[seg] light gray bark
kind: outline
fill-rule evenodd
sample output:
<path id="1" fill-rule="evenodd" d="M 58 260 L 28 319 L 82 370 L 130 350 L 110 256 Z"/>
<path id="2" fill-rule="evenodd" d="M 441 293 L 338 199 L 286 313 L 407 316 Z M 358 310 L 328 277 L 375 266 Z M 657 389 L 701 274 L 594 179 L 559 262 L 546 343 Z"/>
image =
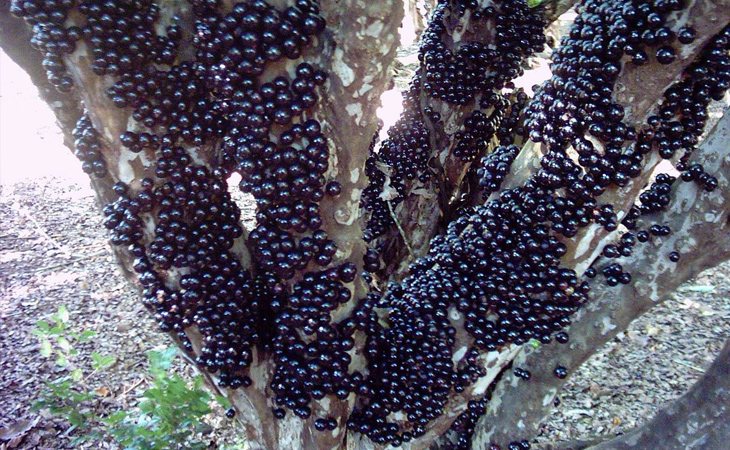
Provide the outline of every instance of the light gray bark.
<path id="1" fill-rule="evenodd" d="M 696 151 L 694 159 L 704 165 L 706 170 L 718 178 L 719 188 L 712 192 L 705 192 L 695 184 L 679 182 L 667 211 L 647 217 L 652 221 L 670 226 L 673 231 L 670 236 L 654 239 L 650 242 L 637 245 L 632 256 L 621 261 L 625 271 L 634 274 L 634 283 L 613 287 L 606 285 L 600 276 L 592 285 L 591 302 L 576 314 L 574 322 L 568 329 L 571 341 L 565 345 L 555 343 L 534 348 L 526 345 L 513 364 L 530 371 L 532 375 L 528 383 L 513 377 L 505 377 L 497 385 L 487 412 L 478 423 L 474 441 L 474 449 L 488 448 L 490 442 L 504 445 L 516 439 L 528 438 L 536 433 L 540 423 L 552 408 L 553 400 L 565 382 L 553 376 L 553 369 L 560 364 L 572 373 L 604 344 L 626 329 L 631 322 L 662 301 L 682 283 L 704 270 L 730 258 L 730 148 L 727 144 L 730 140 L 730 113 L 726 113 L 710 134 L 708 138 Z M 679 263 L 671 263 L 666 256 L 673 251 L 680 251 L 682 256 Z"/>

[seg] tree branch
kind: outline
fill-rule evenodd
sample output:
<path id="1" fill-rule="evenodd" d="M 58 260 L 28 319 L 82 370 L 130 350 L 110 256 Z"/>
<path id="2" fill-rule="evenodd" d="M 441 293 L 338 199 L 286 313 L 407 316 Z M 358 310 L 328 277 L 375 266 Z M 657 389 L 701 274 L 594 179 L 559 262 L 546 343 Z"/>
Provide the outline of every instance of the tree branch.
<path id="1" fill-rule="evenodd" d="M 624 106 L 625 112 L 624 123 L 640 130 L 649 116 L 655 113 L 658 108 L 656 100 L 661 98 L 662 93 L 678 79 L 686 67 L 690 65 L 704 45 L 730 22 L 730 0 L 697 0 L 689 7 L 681 11 L 669 21 L 669 27 L 675 27 L 679 24 L 691 22 L 697 31 L 697 40 L 683 48 L 675 62 L 669 65 L 660 65 L 656 62 L 644 65 L 624 65 L 614 92 L 614 102 Z M 631 180 L 623 187 L 611 186 L 597 200 L 604 204 L 611 204 L 619 219 L 623 218 L 662 160 L 655 151 L 646 156 L 641 174 Z M 581 229 L 575 237 L 567 242 L 568 250 L 564 260 L 580 274 L 586 269 L 602 250 L 601 242 L 611 234 L 599 223 L 592 223 L 586 227 Z M 528 141 L 512 165 L 510 173 L 503 184 L 503 189 L 509 189 L 523 184 L 539 167 L 538 161 L 542 155 L 542 145 Z"/>
<path id="2" fill-rule="evenodd" d="M 503 445 L 515 440 L 534 435 L 541 421 L 551 409 L 552 401 L 565 382 L 552 374 L 558 364 L 569 368 L 572 373 L 599 348 L 627 328 L 632 321 L 661 302 L 680 285 L 700 272 L 730 258 L 730 149 L 726 146 L 730 136 L 730 113 L 726 113 L 695 153 L 695 159 L 719 180 L 719 188 L 709 194 L 693 183 L 681 183 L 674 192 L 672 202 L 667 211 L 649 218 L 657 223 L 669 225 L 673 231 L 671 235 L 637 247 L 631 257 L 622 262 L 625 271 L 634 273 L 636 281 L 632 284 L 610 287 L 603 283 L 593 283 L 591 303 L 577 313 L 574 322 L 568 329 L 571 339 L 568 345 L 553 344 L 540 346 L 537 350 L 526 345 L 513 364 L 532 372 L 529 382 L 506 376 L 498 383 L 486 413 L 480 420 L 475 431 L 474 448 L 487 448 L 491 442 Z M 681 252 L 683 259 L 678 263 L 669 262 L 666 255 L 675 250 Z"/>
<path id="3" fill-rule="evenodd" d="M 560 444 L 548 447 L 548 450 L 556 449 L 567 450 L 622 450 L 656 448 L 667 450 L 696 450 L 725 448 L 730 438 L 730 340 L 728 339 L 720 353 L 701 379 L 697 381 L 687 393 L 666 408 L 659 411 L 653 419 L 644 425 L 618 437 L 597 443 Z"/>
<path id="4" fill-rule="evenodd" d="M 402 233 L 394 225 L 374 245 L 379 248 L 386 267 L 385 273 L 396 271 L 396 276 L 401 277 L 406 274 L 409 262 L 425 254 L 429 250 L 430 241 L 438 232 L 445 218 L 450 216 L 452 199 L 458 194 L 465 175 L 472 164 L 480 156 L 465 160 L 453 153 L 461 141 L 460 135 L 465 129 L 465 123 L 472 113 L 481 109 L 488 115 L 498 110 L 492 107 L 481 108 L 480 103 L 485 96 L 501 92 L 501 87 L 493 91 L 476 93 L 475 97 L 462 105 L 453 104 L 432 96 L 423 83 L 427 73 L 427 63 L 422 59 L 412 81 L 420 80 L 415 91 L 419 102 L 418 107 L 429 133 L 430 150 L 428 167 L 420 169 L 433 174 L 428 180 L 406 180 L 404 200 L 395 207 L 396 220 L 409 240 L 412 253 L 403 243 Z M 475 18 L 468 13 L 454 18 L 449 11 L 444 19 L 436 18 L 436 24 L 440 25 L 442 20 L 447 25 L 441 38 L 454 53 L 464 44 L 485 44 L 496 45 L 495 26 L 493 19 Z M 540 6 L 547 23 L 551 23 L 575 4 L 578 0 L 549 0 Z M 439 118 L 435 121 L 428 111 L 435 111 Z M 487 151 L 485 147 L 474 150 L 482 154 Z M 489 1 L 481 1 L 482 6 L 490 5 Z M 495 71 L 490 66 L 482 70 Z"/>

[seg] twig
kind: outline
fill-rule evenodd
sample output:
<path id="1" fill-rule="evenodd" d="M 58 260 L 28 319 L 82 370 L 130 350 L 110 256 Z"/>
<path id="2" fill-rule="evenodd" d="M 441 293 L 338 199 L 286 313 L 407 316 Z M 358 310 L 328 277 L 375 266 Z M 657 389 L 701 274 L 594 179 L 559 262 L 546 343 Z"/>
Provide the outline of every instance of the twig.
<path id="1" fill-rule="evenodd" d="M 94 253 L 80 257 L 72 259 L 72 260 L 61 263 L 55 265 L 38 268 L 33 271 L 36 272 L 40 272 L 70 265 L 71 264 L 95 257 L 104 255 L 107 251 L 99 251 L 101 252 Z"/>
<path id="2" fill-rule="evenodd" d="M 410 257 L 413 258 L 414 254 L 412 249 L 403 229 L 396 216 L 392 207 L 391 203 L 388 199 L 386 202 L 387 203 L 389 212 L 397 227 L 407 249 Z"/>
<path id="3" fill-rule="evenodd" d="M 706 371 L 704 370 L 691 364 L 679 360 L 674 361 L 679 364 L 692 369 L 701 373 L 703 373 Z"/>
<path id="4" fill-rule="evenodd" d="M 117 395 L 116 400 L 118 400 L 124 398 L 127 394 L 146 381 L 145 377 L 141 377 L 135 384 L 128 388 L 118 396 Z"/>

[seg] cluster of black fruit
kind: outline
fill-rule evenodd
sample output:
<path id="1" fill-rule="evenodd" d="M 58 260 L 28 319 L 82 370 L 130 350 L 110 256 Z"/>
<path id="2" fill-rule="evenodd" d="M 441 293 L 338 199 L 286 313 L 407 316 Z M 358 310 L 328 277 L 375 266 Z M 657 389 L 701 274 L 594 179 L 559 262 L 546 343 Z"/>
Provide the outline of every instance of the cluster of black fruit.
<path id="1" fill-rule="evenodd" d="M 690 159 L 708 119 L 707 107 L 712 100 L 718 101 L 722 99 L 730 86 L 730 25 L 707 43 L 698 57 L 685 71 L 685 76 L 666 91 L 657 115 L 650 118 L 652 144 L 659 147 L 660 155 L 665 158 L 671 157 L 679 150 L 683 151 L 676 168 L 682 172 L 682 181 L 695 181 L 708 191 L 713 191 L 717 186 L 717 179 L 711 175 L 706 173 L 700 164 L 691 162 Z"/>
<path id="2" fill-rule="evenodd" d="M 640 171 L 643 155 L 651 149 L 635 146 L 623 150 L 624 143 L 635 141 L 638 133 L 623 122 L 625 108 L 611 100 L 614 86 L 621 70 L 621 59 L 626 56 L 633 58 L 629 64 L 641 64 L 646 57 L 646 50 L 664 45 L 656 53 L 669 53 L 667 45 L 674 39 L 675 32 L 667 28 L 666 21 L 672 12 L 683 8 L 683 1 L 644 2 L 646 3 L 583 1 L 580 13 L 561 46 L 553 55 L 553 77 L 542 86 L 529 108 L 527 124 L 533 141 L 547 143 L 553 151 L 561 151 L 569 145 L 573 146 L 580 157 L 579 161 L 588 174 L 582 181 L 581 190 L 597 195 L 609 184 L 624 185 Z M 602 155 L 587 138 L 587 134 L 599 139 L 605 148 Z M 655 36 L 667 34 L 661 40 Z"/>
<path id="3" fill-rule="evenodd" d="M 309 113 L 318 102 L 317 87 L 326 82 L 326 74 L 306 63 L 300 63 L 291 79 L 287 72 L 261 80 L 262 74 L 278 60 L 297 60 L 325 25 L 316 1 L 300 0 L 280 11 L 262 0 L 241 1 L 225 12 L 219 1 L 193 1 L 193 54 L 180 55 L 177 47 L 185 32 L 173 16 L 172 23 L 161 23 L 159 7 L 150 0 L 131 2 L 95 1 L 14 2 L 13 12 L 26 18 L 34 26 L 35 38 L 53 69 L 52 82 L 65 77 L 60 56 L 73 50 L 74 39 L 83 37 L 91 54 L 90 68 L 95 74 L 115 77 L 106 93 L 114 106 L 130 109 L 134 124 L 118 137 L 127 151 L 146 154 L 138 162 L 154 161 L 143 169 L 149 177 L 129 185 L 119 182 L 114 188 L 120 199 L 104 208 L 114 244 L 128 246 L 144 292 L 144 302 L 154 312 L 162 331 L 175 332 L 187 349 L 193 349 L 183 330 L 195 324 L 202 335 L 198 364 L 219 375 L 220 385 L 235 388 L 251 384 L 246 368 L 252 363 L 254 345 L 272 351 L 277 367 L 271 385 L 278 403 L 307 418 L 311 400 L 332 393 L 344 399 L 354 387 L 348 370 L 354 325 L 333 323 L 329 313 L 352 297 L 347 285 L 358 275 L 354 264 L 331 267 L 337 248 L 322 228 L 319 203 L 325 195 L 336 196 L 343 190 L 338 182 L 325 180 L 330 154 L 321 124 Z M 242 175 L 241 189 L 256 197 L 258 226 L 247 239 L 259 271 L 255 279 L 240 264 L 240 212 L 227 191 L 227 178 L 235 171 Z M 85 115 L 75 131 L 78 154 L 86 170 L 101 175 L 105 168 L 99 136 Z M 64 29 L 66 18 L 73 7 L 82 28 Z M 212 160 L 206 147 L 223 142 L 218 160 Z M 316 428 L 334 429 L 335 420 L 323 417 Z M 58 82 L 70 88 L 69 77 Z M 120 167 L 123 176 L 129 169 Z"/>
<path id="4" fill-rule="evenodd" d="M 456 143 L 453 150 L 453 154 L 461 160 L 465 162 L 473 161 L 486 147 L 489 141 L 495 133 L 502 122 L 504 117 L 504 112 L 509 103 L 506 97 L 500 94 L 492 93 L 493 94 L 483 96 L 480 101 L 481 108 L 492 108 L 492 112 L 488 115 L 481 110 L 475 110 L 464 120 L 463 131 L 456 132 L 453 138 Z"/>
<path id="5" fill-rule="evenodd" d="M 659 211 L 665 210 L 671 199 L 671 188 L 676 178 L 667 174 L 658 174 L 650 187 L 642 192 L 639 197 L 641 204 L 639 208 L 642 214 L 648 214 Z"/>
<path id="6" fill-rule="evenodd" d="M 240 387 L 251 383 L 245 371 L 252 361 L 252 347 L 258 342 L 261 324 L 257 322 L 260 300 L 269 297 L 268 291 L 253 280 L 239 262 L 239 256 L 233 250 L 234 243 L 243 233 L 238 223 L 240 212 L 227 191 L 224 172 L 219 169 L 211 171 L 203 166 L 194 164 L 181 147 L 169 151 L 163 146 L 161 161 L 174 161 L 176 166 L 156 181 L 146 177 L 135 192 L 122 182 L 114 186 L 119 199 L 105 208 L 105 226 L 112 231 L 112 243 L 127 246 L 134 259 L 133 266 L 144 289 L 144 304 L 153 311 L 162 331 L 175 332 L 188 349 L 193 350 L 183 334 L 186 328 L 195 324 L 204 338 L 197 363 L 214 373 L 219 371 L 221 386 Z M 165 276 L 172 271 L 179 271 L 179 281 L 171 288 Z M 147 219 L 153 213 L 157 220 L 152 230 Z"/>
<path id="7" fill-rule="evenodd" d="M 476 426 L 481 416 L 485 414 L 487 405 L 491 397 L 490 392 L 481 399 L 477 400 L 470 400 L 467 405 L 467 409 L 454 421 L 447 434 L 448 440 L 441 444 L 443 449 L 452 450 L 472 450 L 472 437 L 474 434 Z M 532 447 L 528 440 L 511 441 L 506 448 L 509 450 L 528 450 Z M 501 450 L 501 447 L 495 444 L 490 444 L 488 450 Z"/>
<path id="8" fill-rule="evenodd" d="M 298 64 L 291 79 L 285 72 L 262 83 L 258 78 L 274 62 L 284 59 L 298 59 L 314 35 L 322 31 L 324 23 L 315 2 L 302 1 L 280 12 L 262 1 L 240 2 L 227 14 L 220 16 L 210 12 L 196 26 L 197 59 L 205 69 L 205 87 L 214 93 L 214 105 L 227 122 L 222 139 L 222 163 L 241 175 L 240 189 L 254 196 L 257 206 L 257 225 L 247 239 L 256 268 L 271 275 L 274 282 L 270 287 L 277 299 L 269 304 L 274 334 L 270 346 L 276 366 L 270 387 L 276 395 L 276 417 L 282 417 L 285 407 L 304 419 L 312 415 L 311 402 L 332 394 L 344 399 L 350 392 L 349 353 L 353 346 L 351 332 L 331 320 L 330 313 L 349 300 L 352 294 L 346 284 L 353 282 L 358 272 L 352 263 L 320 270 L 332 264 L 337 248 L 324 230 L 319 205 L 325 195 L 338 196 L 342 188 L 338 182 L 325 180 L 329 159 L 327 140 L 321 125 L 310 113 L 320 99 L 315 90 L 327 80 L 326 74 L 307 63 Z M 321 429 L 332 429 L 334 419 L 326 418 L 318 422 Z"/>
<path id="9" fill-rule="evenodd" d="M 98 132 L 94 127 L 88 114 L 84 114 L 79 119 L 75 127 L 72 132 L 74 139 L 74 151 L 75 155 L 82 163 L 82 170 L 86 173 L 99 177 L 103 177 L 107 175 L 107 169 L 106 162 L 101 152 L 103 147 L 103 144 Z"/>
<path id="10" fill-rule="evenodd" d="M 482 8 L 478 2 L 457 2 L 459 7 L 452 7 L 453 2 L 440 1 L 433 11 L 429 26 L 423 34 L 419 51 L 419 59 L 425 69 L 424 88 L 431 96 L 455 105 L 465 105 L 480 93 L 503 89 L 503 85 L 522 74 L 521 61 L 535 51 L 541 51 L 545 43 L 543 18 L 531 10 L 526 1 L 501 0 Z M 448 30 L 448 23 L 455 22 L 466 14 L 470 14 L 467 19 L 468 29 L 465 33 L 464 42 L 451 46 L 444 38 Z M 494 42 L 488 43 L 467 40 L 472 36 L 494 32 Z"/>
<path id="11" fill-rule="evenodd" d="M 381 302 L 389 308 L 389 326 L 369 336 L 367 354 L 369 362 L 371 400 L 350 418 L 353 429 L 366 433 L 377 442 L 397 443 L 422 435 L 426 424 L 440 415 L 451 390 L 462 390 L 484 373 L 477 368 L 475 355 L 482 351 L 491 351 L 511 343 L 521 344 L 533 338 L 549 343 L 552 334 L 568 325 L 570 317 L 587 298 L 588 288 L 572 270 L 558 266 L 567 249 L 550 230 L 549 213 L 564 206 L 565 201 L 537 180 L 531 180 L 525 186 L 505 192 L 496 200 L 474 210 L 451 223 L 445 235 L 433 239 L 428 256 L 416 262 L 404 283 L 389 290 Z M 456 329 L 452 321 L 455 314 L 459 316 L 472 339 L 464 360 L 455 368 L 452 360 L 455 350 Z M 388 419 L 399 412 L 407 419 L 399 423 Z"/>
<path id="12" fill-rule="evenodd" d="M 470 400 L 467 405 L 467 409 L 454 421 L 449 430 L 449 434 L 454 434 L 455 439 L 451 440 L 451 444 L 445 447 L 450 450 L 471 450 L 471 440 L 475 430 L 476 425 L 480 417 L 486 413 L 486 407 L 489 401 L 489 395 L 483 398 L 478 400 Z"/>
<path id="13" fill-rule="evenodd" d="M 505 146 L 514 144 L 517 137 L 524 138 L 527 133 L 523 125 L 524 115 L 524 110 L 528 103 L 529 97 L 523 88 L 518 88 L 512 92 L 509 98 L 510 104 L 498 129 L 496 135 L 499 140 L 500 145 Z"/>
<path id="14" fill-rule="evenodd" d="M 405 198 L 414 180 L 425 182 L 430 176 L 428 161 L 433 155 L 432 138 L 429 127 L 441 121 L 441 115 L 431 107 L 422 107 L 420 93 L 423 89 L 432 97 L 461 106 L 477 98 L 476 103 L 464 125 L 464 129 L 453 136 L 455 156 L 465 161 L 471 161 L 485 150 L 486 144 L 499 128 L 510 102 L 498 93 L 522 72 L 521 63 L 534 52 L 542 50 L 545 40 L 543 32 L 544 22 L 540 11 L 530 9 L 524 0 L 514 1 L 500 1 L 483 8 L 476 2 L 456 2 L 440 1 L 435 9 L 419 48 L 421 67 L 404 94 L 404 112 L 397 123 L 388 132 L 388 137 L 380 146 L 380 152 L 372 152 L 365 169 L 370 181 L 362 197 L 362 206 L 368 213 L 366 239 L 370 241 L 386 233 L 394 224 L 391 211 Z M 463 25 L 470 30 L 455 50 L 449 49 L 446 38 L 446 21 L 464 19 Z M 388 172 L 390 205 L 381 197 L 386 181 L 384 170 Z M 476 38 L 483 40 L 491 25 L 495 35 L 490 43 L 479 43 Z"/>
<path id="15" fill-rule="evenodd" d="M 69 11 L 75 6 L 76 0 L 12 0 L 9 11 L 16 16 L 21 17 L 31 26 L 32 32 L 31 45 L 43 54 L 42 65 L 46 71 L 49 82 L 62 92 L 69 92 L 73 85 L 73 81 L 67 70 L 63 57 L 70 54 L 75 50 L 77 41 L 82 37 L 83 33 L 81 29 L 75 26 L 65 26 Z"/>
<path id="16" fill-rule="evenodd" d="M 162 37 L 155 30 L 159 14 L 153 2 L 81 2 L 77 12 L 87 19 L 84 31 L 62 26 L 74 1 L 13 2 L 14 12 L 27 18 L 34 27 L 34 39 L 48 61 L 50 80 L 64 90 L 71 86 L 59 56 L 70 51 L 77 36 L 87 40 L 93 54 L 92 70 L 117 78 L 107 93 L 116 106 L 130 109 L 136 124 L 119 137 L 129 152 L 144 152 L 154 163 L 142 181 L 114 185 L 119 199 L 104 209 L 113 244 L 127 246 L 144 290 L 144 299 L 163 331 L 176 333 L 186 348 L 193 350 L 184 330 L 195 324 L 202 335 L 199 365 L 219 375 L 220 385 L 235 388 L 251 385 L 247 369 L 253 362 L 255 346 L 272 353 L 276 368 L 269 387 L 276 393 L 274 416 L 284 417 L 286 407 L 304 419 L 312 414 L 311 402 L 331 394 L 342 400 L 355 392 L 362 400 L 347 425 L 379 442 L 397 445 L 423 435 L 429 422 L 440 416 L 452 391 L 463 391 L 486 372 L 479 365 L 479 354 L 532 340 L 565 342 L 568 335 L 559 332 L 588 297 L 589 285 L 559 262 L 567 250 L 559 236 L 570 237 L 595 220 L 615 229 L 617 220 L 612 208 L 597 205 L 596 197 L 610 184 L 624 185 L 642 170 L 642 157 L 656 146 L 662 156 L 683 147 L 689 155 L 704 124 L 703 113 L 711 99 L 728 88 L 728 28 L 719 35 L 690 69 L 677 97 L 669 91 L 661 112 L 639 134 L 622 122 L 624 109 L 610 100 L 623 54 L 642 65 L 650 45 L 660 63 L 672 62 L 671 41 L 692 42 L 692 29 L 672 31 L 665 24 L 668 14 L 683 7 L 679 0 L 646 2 L 585 0 L 570 34 L 556 54 L 554 74 L 527 112 L 531 138 L 548 146 L 539 171 L 522 185 L 464 213 L 433 241 L 428 255 L 414 263 L 410 276 L 400 285 L 392 285 L 384 295 L 371 294 L 360 300 L 350 317 L 336 323 L 330 316 L 353 295 L 348 287 L 359 275 L 355 264 L 332 265 L 337 248 L 322 227 L 318 203 L 327 195 L 338 196 L 342 186 L 324 177 L 330 157 L 322 125 L 308 114 L 318 103 L 317 87 L 326 82 L 326 74 L 303 62 L 293 76 L 264 73 L 281 59 L 297 59 L 325 25 L 315 1 L 301 0 L 281 11 L 260 0 L 240 2 L 224 13 L 216 0 L 194 0 L 194 60 L 177 62 L 182 31 L 173 23 Z M 431 148 L 427 123 L 441 120 L 437 112 L 419 107 L 420 82 L 430 95 L 455 105 L 483 95 L 483 110 L 501 103 L 492 93 L 520 72 L 519 61 L 543 44 L 542 23 L 521 0 L 480 9 L 473 0 L 453 10 L 441 1 L 421 50 L 426 76 L 416 79 L 406 97 L 406 113 L 367 168 L 374 187 L 363 195 L 372 216 L 371 238 L 386 226 L 387 204 L 379 197 L 387 180 L 377 163 L 391 167 L 390 182 L 401 198 L 406 182 L 426 180 Z M 242 176 L 241 189 L 256 197 L 258 226 L 247 239 L 259 271 L 254 279 L 241 265 L 240 212 L 227 191 L 227 177 L 235 171 Z M 475 22 L 473 32 L 493 21 L 496 32 L 494 49 L 469 42 L 452 51 L 442 42 L 446 14 L 467 15 Z M 85 116 L 75 130 L 79 156 L 101 175 L 100 137 Z M 624 234 L 619 244 L 603 248 L 606 259 L 627 256 L 634 244 L 670 231 L 657 223 L 645 231 Z M 484 164 L 485 190 L 499 185 L 516 149 L 506 146 Z M 348 372 L 356 329 L 366 334 L 367 375 Z M 475 112 L 465 140 L 479 145 L 485 138 L 481 129 L 498 128 Z M 684 179 L 697 180 L 711 191 L 712 177 L 687 160 Z M 652 212 L 665 203 L 663 186 L 644 195 Z M 616 262 L 603 269 L 607 280 L 631 281 Z M 220 160 L 205 163 L 206 147 L 222 141 Z M 315 420 L 317 430 L 334 430 L 338 421 L 328 417 Z M 377 267 L 377 254 L 366 254 L 366 267 Z M 605 151 L 595 149 L 586 132 L 602 142 Z M 578 164 L 565 151 L 571 144 L 579 155 Z M 463 343 L 456 327 L 463 325 L 469 339 Z M 470 412 L 477 416 L 485 406 L 475 402 Z M 388 310 L 385 327 L 375 310 Z M 642 209 L 628 213 L 635 226 Z M 568 369 L 556 367 L 555 376 L 565 377 Z"/>
<path id="17" fill-rule="evenodd" d="M 490 153 L 482 158 L 477 173 L 478 183 L 481 190 L 483 199 L 487 199 L 491 193 L 496 192 L 500 189 L 503 181 L 509 172 L 513 162 L 517 156 L 520 150 L 517 146 L 513 145 L 507 146 L 500 146 L 496 148 Z"/>
<path id="18" fill-rule="evenodd" d="M 128 2 L 81 0 L 78 5 L 78 11 L 86 18 L 82 30 L 84 40 L 90 47 L 92 58 L 91 69 L 98 75 L 114 75 L 132 72 L 132 68 L 143 67 L 149 63 L 171 65 L 175 60 L 177 44 L 182 36 L 179 26 L 175 25 L 167 26 L 167 36 L 161 36 L 156 33 L 154 26 L 160 18 L 159 6 L 150 0 Z"/>
<path id="19" fill-rule="evenodd" d="M 417 74 L 411 82 L 408 90 L 403 93 L 403 113 L 396 123 L 388 130 L 388 136 L 381 144 L 379 150 L 375 151 L 376 140 L 373 141 L 365 170 L 369 183 L 362 195 L 361 206 L 369 213 L 365 239 L 371 240 L 383 234 L 394 224 L 390 210 L 396 206 L 404 199 L 407 189 L 407 182 L 417 180 L 424 182 L 428 179 L 429 173 L 426 167 L 431 154 L 430 132 L 421 109 L 420 99 L 421 81 Z M 387 171 L 390 189 L 395 193 L 389 198 L 390 205 L 381 197 L 386 183 L 386 175 L 383 170 Z M 428 110 L 430 121 L 436 122 L 439 120 L 438 113 Z"/>
<path id="20" fill-rule="evenodd" d="M 730 86 L 730 26 L 727 26 L 707 43 L 694 62 L 685 70 L 682 78 L 666 90 L 656 115 L 649 117 L 646 126 L 639 131 L 633 148 L 643 155 L 656 148 L 662 158 L 673 158 L 679 151 L 683 152 L 676 165 L 684 182 L 696 182 L 707 191 L 713 191 L 717 186 L 717 179 L 705 171 L 702 165 L 690 160 L 708 120 L 708 107 L 711 101 L 722 99 Z M 640 195 L 641 204 L 632 207 L 621 222 L 625 227 L 635 232 L 636 239 L 640 242 L 648 241 L 651 235 L 664 236 L 671 232 L 668 227 L 658 224 L 649 225 L 648 230 L 639 230 L 638 220 L 644 215 L 651 222 L 651 214 L 665 210 L 669 204 L 671 188 L 675 178 L 665 174 L 659 174 L 653 184 Z M 694 41 L 694 31 L 685 26 L 679 33 L 679 42 L 688 43 Z M 603 216 L 615 225 L 616 217 L 612 210 Z M 673 251 L 668 257 L 674 262 L 679 261 L 679 253 Z"/>

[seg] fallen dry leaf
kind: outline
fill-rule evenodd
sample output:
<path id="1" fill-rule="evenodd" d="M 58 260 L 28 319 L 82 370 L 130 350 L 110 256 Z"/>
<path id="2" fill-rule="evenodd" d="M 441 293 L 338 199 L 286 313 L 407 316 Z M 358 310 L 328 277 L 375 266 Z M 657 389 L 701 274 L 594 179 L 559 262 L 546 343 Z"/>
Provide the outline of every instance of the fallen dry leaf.
<path id="1" fill-rule="evenodd" d="M 34 427 L 35 427 L 40 419 L 39 415 L 31 419 L 26 419 L 18 421 L 9 426 L 5 428 L 0 428 L 0 440 L 6 441 L 10 441 L 18 437 L 21 437 Z"/>
<path id="2" fill-rule="evenodd" d="M 110 391 L 106 386 L 100 386 L 94 390 L 95 393 L 100 396 L 105 397 L 109 395 Z"/>

